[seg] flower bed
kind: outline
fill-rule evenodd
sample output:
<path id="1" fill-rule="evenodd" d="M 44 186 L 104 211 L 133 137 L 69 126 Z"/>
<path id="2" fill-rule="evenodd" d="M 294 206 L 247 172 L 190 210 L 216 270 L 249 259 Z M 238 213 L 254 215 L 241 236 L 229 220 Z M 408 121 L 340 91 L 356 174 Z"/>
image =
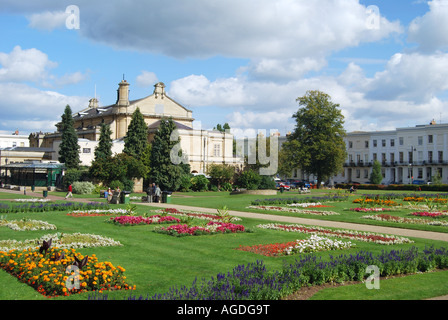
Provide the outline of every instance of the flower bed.
<path id="1" fill-rule="evenodd" d="M 325 236 L 332 236 L 340 238 L 344 238 L 361 241 L 377 243 L 377 244 L 386 245 L 398 244 L 407 243 L 413 243 L 413 241 L 407 238 L 381 234 L 376 233 L 362 232 L 351 230 L 336 230 L 314 226 L 294 225 L 288 225 L 272 223 L 270 224 L 258 225 L 257 227 L 265 229 L 269 229 L 280 230 L 290 232 L 298 232 L 302 233 L 315 234 Z"/>
<path id="2" fill-rule="evenodd" d="M 108 209 L 110 205 L 106 203 L 96 202 L 83 203 L 79 202 L 65 202 L 63 203 L 42 203 L 38 204 L 34 203 L 25 203 L 18 205 L 12 205 L 4 204 L 0 205 L 0 213 L 17 213 L 40 212 L 62 211 L 75 210 L 83 210 L 104 209 Z"/>
<path id="3" fill-rule="evenodd" d="M 94 210 L 76 210 L 66 214 L 69 216 L 81 217 L 84 216 L 104 216 L 116 214 L 126 214 L 128 210 L 124 209 L 115 209 L 103 210 L 98 209 Z"/>
<path id="4" fill-rule="evenodd" d="M 171 223 L 180 223 L 180 219 L 170 216 L 166 216 L 154 215 L 149 217 L 135 216 L 120 216 L 111 218 L 107 221 L 114 224 L 127 226 L 142 225 L 154 224 Z"/>
<path id="5" fill-rule="evenodd" d="M 386 214 L 381 214 L 377 215 L 371 215 L 360 217 L 364 219 L 369 219 L 379 221 L 394 222 L 398 223 L 417 224 L 427 225 L 442 226 L 448 226 L 448 222 L 447 221 L 435 220 L 424 219 L 414 218 L 408 218 L 388 215 Z"/>
<path id="6" fill-rule="evenodd" d="M 348 209 L 351 211 L 360 212 L 376 212 L 393 211 L 389 208 L 370 208 L 358 207 L 356 208 L 352 208 Z"/>
<path id="7" fill-rule="evenodd" d="M 14 240 L 0 240 L 0 251 L 19 250 L 31 249 L 35 248 L 37 243 L 41 243 L 44 241 L 48 241 L 51 239 L 54 246 L 62 249 L 81 248 L 109 246 L 121 246 L 121 243 L 110 238 L 104 237 L 99 235 L 78 233 L 68 234 L 54 233 L 56 234 L 48 234 L 36 239 L 30 239 L 22 241 Z"/>
<path id="8" fill-rule="evenodd" d="M 325 251 L 347 249 L 354 245 L 350 242 L 344 242 L 323 237 L 320 237 L 316 235 L 312 235 L 309 239 L 302 240 L 298 240 L 291 242 L 271 244 L 264 245 L 246 246 L 241 246 L 236 250 L 246 251 L 267 256 L 282 256 L 295 254 L 300 253 L 311 253 L 321 251 Z"/>
<path id="9" fill-rule="evenodd" d="M 164 227 L 156 228 L 154 232 L 166 234 L 173 236 L 193 236 L 213 234 L 220 233 L 231 233 L 244 232 L 245 230 L 244 226 L 231 223 L 227 223 L 211 221 L 204 226 L 190 226 L 185 224 L 181 224 L 173 225 L 168 227 Z"/>
<path id="10" fill-rule="evenodd" d="M 223 220 L 223 217 L 219 215 L 215 215 L 213 214 L 195 211 L 185 210 L 179 210 L 175 208 L 165 208 L 167 209 L 156 210 L 153 212 L 163 215 L 169 214 L 172 215 L 177 215 L 187 217 L 202 219 L 210 221 L 219 221 Z M 240 221 L 241 219 L 237 217 L 229 217 L 230 222 L 236 221 Z"/>
<path id="11" fill-rule="evenodd" d="M 0 220 L 0 226 L 4 226 L 8 227 L 13 230 L 18 231 L 25 231 L 48 230 L 56 230 L 57 228 L 56 226 L 47 222 L 38 220 L 24 219 L 20 219 L 22 220 L 13 220 L 9 221 L 5 220 Z"/>
<path id="12" fill-rule="evenodd" d="M 289 204 L 286 206 L 295 207 L 312 208 L 320 208 L 333 207 L 335 206 L 322 205 L 321 203 L 317 202 L 315 203 L 297 203 Z"/>
<path id="13" fill-rule="evenodd" d="M 411 213 L 411 215 L 418 216 L 427 217 L 431 217 L 435 218 L 447 216 L 447 213 L 445 212 L 429 212 L 426 211 L 422 212 L 415 212 Z"/>
<path id="14" fill-rule="evenodd" d="M 377 205 L 382 206 L 401 206 L 401 204 L 389 199 L 384 200 L 382 199 L 374 199 L 367 197 L 363 198 L 360 198 L 353 200 L 353 203 L 359 204 L 367 206 L 373 206 Z"/>
<path id="15" fill-rule="evenodd" d="M 326 211 L 310 210 L 306 210 L 293 208 L 274 206 L 256 206 L 252 205 L 247 208 L 252 209 L 254 209 L 272 211 L 276 211 L 287 212 L 304 214 L 311 215 L 318 215 L 322 216 L 333 215 L 339 215 L 339 213 L 332 211 Z"/>
<path id="16" fill-rule="evenodd" d="M 4 251 L 0 251 L 0 267 L 15 277 L 20 281 L 29 285 L 38 291 L 39 293 L 48 297 L 60 296 L 61 295 L 65 296 L 76 293 L 91 291 L 97 291 L 102 292 L 103 290 L 136 289 L 127 284 L 126 279 L 124 275 L 125 269 L 120 266 L 115 267 L 111 262 L 99 262 L 97 258 L 94 254 L 88 257 L 76 252 L 74 249 L 64 249 L 52 248 L 43 254 L 37 249 L 31 249 L 22 250 L 22 251 L 13 250 L 8 252 Z M 79 268 L 75 269 L 73 265 L 77 263 L 75 257 L 80 261 L 86 259 L 82 266 L 78 263 Z M 70 273 L 69 269 L 76 270 L 74 274 Z"/>

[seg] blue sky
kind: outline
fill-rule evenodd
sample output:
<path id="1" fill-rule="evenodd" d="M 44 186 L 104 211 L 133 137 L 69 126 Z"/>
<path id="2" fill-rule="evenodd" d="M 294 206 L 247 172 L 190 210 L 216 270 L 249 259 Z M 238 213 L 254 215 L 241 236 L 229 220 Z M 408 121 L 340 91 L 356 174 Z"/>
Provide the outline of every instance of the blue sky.
<path id="1" fill-rule="evenodd" d="M 433 119 L 447 123 L 448 79 L 445 74 L 448 67 L 448 0 L 396 0 L 208 0 L 126 1 L 46 0 L 40 1 L 0 0 L 0 110 L 0 132 L 10 133 L 18 129 L 23 134 L 38 131 L 53 132 L 67 103 L 75 113 L 86 107 L 90 98 L 96 94 L 102 106 L 115 103 L 118 84 L 124 76 L 131 85 L 130 98 L 137 99 L 150 95 L 156 82 L 165 82 L 169 96 L 193 111 L 194 118 L 206 129 L 227 121 L 233 129 L 253 130 L 278 130 L 283 134 L 294 129 L 293 115 L 299 108 L 295 100 L 310 90 L 320 90 L 330 95 L 343 111 L 347 131 L 362 130 L 383 130 L 429 123 Z M 66 8 L 74 4 L 79 10 L 79 29 L 68 29 Z M 366 9 L 375 5 L 381 16 L 374 16 Z M 375 22 L 368 28 L 367 20 Z"/>

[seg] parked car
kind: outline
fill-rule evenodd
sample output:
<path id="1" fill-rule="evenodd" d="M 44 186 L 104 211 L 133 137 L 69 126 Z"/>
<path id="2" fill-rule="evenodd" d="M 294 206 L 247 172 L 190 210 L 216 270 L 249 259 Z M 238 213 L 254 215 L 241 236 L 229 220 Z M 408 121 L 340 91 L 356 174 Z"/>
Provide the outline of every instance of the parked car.
<path id="1" fill-rule="evenodd" d="M 281 189 L 289 191 L 291 188 L 290 186 L 283 182 L 277 182 L 276 185 L 277 190 L 280 190 Z"/>
<path id="2" fill-rule="evenodd" d="M 311 184 L 310 183 L 306 181 L 297 180 L 292 183 L 292 184 L 294 188 L 310 188 L 311 186 Z"/>

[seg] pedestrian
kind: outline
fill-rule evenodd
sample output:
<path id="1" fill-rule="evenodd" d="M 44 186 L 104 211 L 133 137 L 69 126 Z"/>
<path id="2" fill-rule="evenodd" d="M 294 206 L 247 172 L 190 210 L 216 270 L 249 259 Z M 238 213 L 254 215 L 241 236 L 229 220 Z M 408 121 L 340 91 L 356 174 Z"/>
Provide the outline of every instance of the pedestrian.
<path id="1" fill-rule="evenodd" d="M 148 187 L 146 191 L 147 195 L 147 202 L 153 202 L 153 189 L 151 185 L 149 186 Z"/>
<path id="2" fill-rule="evenodd" d="M 70 184 L 68 188 L 68 192 L 65 198 L 66 201 L 68 197 L 69 197 L 73 198 L 72 189 L 72 185 Z"/>
<path id="3" fill-rule="evenodd" d="M 155 194 L 155 201 L 153 202 L 159 203 L 161 192 L 161 190 L 158 185 L 156 185 Z"/>

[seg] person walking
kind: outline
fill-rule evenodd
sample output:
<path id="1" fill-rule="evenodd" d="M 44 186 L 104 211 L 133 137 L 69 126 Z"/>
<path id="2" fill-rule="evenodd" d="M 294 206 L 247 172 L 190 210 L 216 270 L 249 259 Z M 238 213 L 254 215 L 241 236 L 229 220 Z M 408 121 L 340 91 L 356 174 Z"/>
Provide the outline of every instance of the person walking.
<path id="1" fill-rule="evenodd" d="M 161 190 L 158 185 L 156 185 L 155 194 L 154 193 L 155 199 L 155 201 L 153 202 L 159 203 L 160 198 L 161 194 Z"/>
<path id="2" fill-rule="evenodd" d="M 72 189 L 72 185 L 70 184 L 68 188 L 68 192 L 65 198 L 66 201 L 68 197 L 69 197 L 73 198 Z"/>

